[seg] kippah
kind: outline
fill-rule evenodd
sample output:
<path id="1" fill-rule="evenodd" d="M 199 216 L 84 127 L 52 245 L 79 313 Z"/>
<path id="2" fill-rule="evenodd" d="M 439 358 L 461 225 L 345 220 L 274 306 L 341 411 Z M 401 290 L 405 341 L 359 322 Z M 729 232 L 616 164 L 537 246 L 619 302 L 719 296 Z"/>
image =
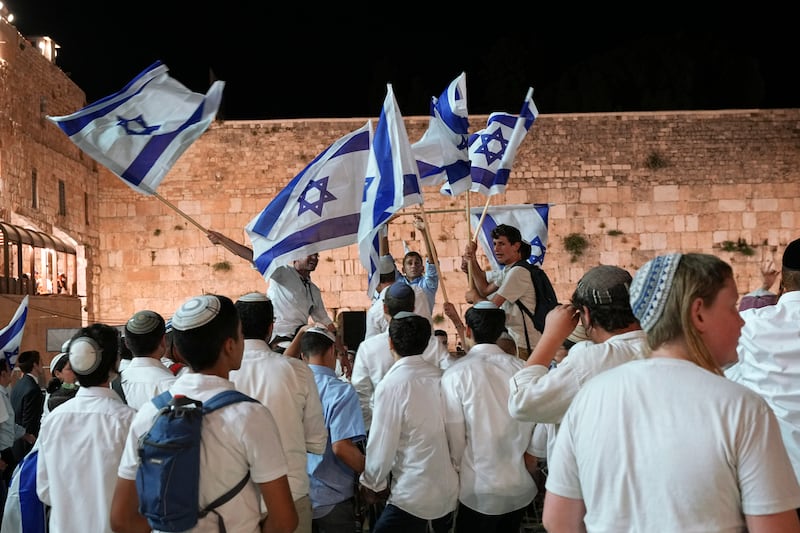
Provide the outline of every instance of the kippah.
<path id="1" fill-rule="evenodd" d="M 170 333 L 172 330 L 172 320 L 171 318 L 165 321 L 165 333 Z"/>
<path id="2" fill-rule="evenodd" d="M 238 299 L 238 302 L 249 303 L 261 302 L 265 302 L 269 301 L 265 294 L 261 292 L 257 292 L 253 291 L 255 292 L 250 292 L 243 295 Z"/>
<path id="3" fill-rule="evenodd" d="M 591 302 L 597 305 L 607 305 L 620 302 L 629 303 L 629 289 L 632 279 L 630 274 L 625 270 L 616 266 L 606 265 L 600 265 L 589 270 L 579 281 L 576 288 L 577 295 L 580 300 Z"/>
<path id="4" fill-rule="evenodd" d="M 419 317 L 421 316 L 417 314 L 412 312 L 406 311 L 401 311 L 397 313 L 391 318 L 396 319 L 400 319 L 412 317 Z"/>
<path id="5" fill-rule="evenodd" d="M 473 307 L 473 309 L 480 310 L 486 310 L 499 309 L 499 307 L 491 301 L 483 300 L 476 303 Z"/>
<path id="6" fill-rule="evenodd" d="M 68 357 L 68 353 L 62 352 L 54 356 L 51 360 L 49 366 L 52 375 L 52 373 L 54 368 L 58 365 L 59 361 L 66 357 Z"/>
<path id="7" fill-rule="evenodd" d="M 323 336 L 330 340 L 332 342 L 336 342 L 334 335 L 326 328 L 318 326 L 312 326 L 306 330 L 306 333 L 311 333 Z"/>
<path id="8" fill-rule="evenodd" d="M 71 342 L 69 352 L 69 359 L 72 370 L 79 375 L 88 375 L 95 371 L 99 366 L 102 359 L 102 350 L 99 345 L 93 338 L 87 337 L 79 337 Z"/>
<path id="9" fill-rule="evenodd" d="M 144 310 L 136 313 L 130 318 L 126 324 L 125 329 L 131 333 L 139 335 L 142 335 L 150 333 L 156 330 L 163 322 L 163 318 L 158 314 L 149 310 Z"/>
<path id="10" fill-rule="evenodd" d="M 785 249 L 782 260 L 782 266 L 787 269 L 794 270 L 800 270 L 800 238 L 791 242 Z"/>
<path id="11" fill-rule="evenodd" d="M 387 295 L 399 299 L 405 299 L 410 298 L 413 294 L 413 289 L 406 283 L 402 281 L 398 281 L 391 285 L 387 291 Z"/>
<path id="12" fill-rule="evenodd" d="M 389 255 L 382 255 L 379 260 L 379 274 L 389 274 L 395 271 L 396 267 L 393 258 Z"/>
<path id="13" fill-rule="evenodd" d="M 672 283 L 681 258 L 683 254 L 676 253 L 656 257 L 643 265 L 637 272 L 633 279 L 630 289 L 630 303 L 634 315 L 639 321 L 640 325 L 645 332 L 650 331 L 655 324 L 661 318 Z"/>
<path id="14" fill-rule="evenodd" d="M 184 331 L 200 327 L 208 323 L 216 317 L 221 308 L 220 302 L 215 295 L 206 294 L 204 295 L 192 297 L 183 304 L 181 306 L 172 317 L 172 326 L 175 330 Z"/>

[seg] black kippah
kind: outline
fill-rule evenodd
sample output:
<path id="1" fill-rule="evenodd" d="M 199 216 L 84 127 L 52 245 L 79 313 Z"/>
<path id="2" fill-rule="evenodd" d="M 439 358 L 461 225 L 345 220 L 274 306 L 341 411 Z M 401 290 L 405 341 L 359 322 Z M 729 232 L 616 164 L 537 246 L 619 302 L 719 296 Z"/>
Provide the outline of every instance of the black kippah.
<path id="1" fill-rule="evenodd" d="M 783 268 L 794 270 L 800 270 L 800 238 L 791 242 L 784 251 L 782 262 Z"/>

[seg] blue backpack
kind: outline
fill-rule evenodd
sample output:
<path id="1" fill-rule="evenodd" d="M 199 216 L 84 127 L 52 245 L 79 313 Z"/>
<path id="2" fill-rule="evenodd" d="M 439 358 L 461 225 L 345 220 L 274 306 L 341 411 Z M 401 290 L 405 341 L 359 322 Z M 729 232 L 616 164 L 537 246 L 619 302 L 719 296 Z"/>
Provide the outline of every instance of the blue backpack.
<path id="1" fill-rule="evenodd" d="M 184 396 L 173 396 L 167 391 L 151 399 L 159 411 L 150 430 L 140 438 L 138 450 L 140 463 L 136 478 L 140 514 L 145 517 L 152 528 L 167 532 L 178 532 L 192 529 L 201 518 L 212 512 L 217 515 L 220 531 L 225 532 L 224 520 L 215 509 L 235 496 L 249 482 L 249 472 L 236 486 L 204 508 L 199 508 L 199 477 L 201 432 L 203 415 L 235 402 L 256 400 L 236 390 L 226 390 L 216 395 L 204 403 Z"/>

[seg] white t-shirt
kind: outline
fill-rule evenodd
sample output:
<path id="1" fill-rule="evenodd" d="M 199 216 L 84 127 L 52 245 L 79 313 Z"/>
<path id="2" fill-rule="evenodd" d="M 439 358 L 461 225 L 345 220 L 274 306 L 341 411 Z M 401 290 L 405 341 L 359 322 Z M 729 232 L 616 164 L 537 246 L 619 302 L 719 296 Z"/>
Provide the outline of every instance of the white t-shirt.
<path id="1" fill-rule="evenodd" d="M 744 515 L 772 514 L 800 507 L 800 488 L 792 472 L 774 414 L 764 400 L 748 389 L 684 360 L 656 358 L 629 362 L 593 378 L 575 397 L 562 423 L 548 465 L 547 491 L 564 497 L 583 500 L 587 510 L 584 520 L 588 532 L 706 531 L 739 532 L 746 530 Z"/>
<path id="2" fill-rule="evenodd" d="M 173 373 L 162 364 L 161 360 L 148 357 L 133 357 L 121 375 L 121 383 L 127 404 L 137 410 L 144 404 L 157 395 L 169 389 L 176 379 Z"/>
<path id="3" fill-rule="evenodd" d="M 499 287 L 495 294 L 502 296 L 506 300 L 501 307 L 506 313 L 506 328 L 519 349 L 522 348 L 527 349 L 528 344 L 525 335 L 525 326 L 527 326 L 527 332 L 531 350 L 538 342 L 542 334 L 535 328 L 531 319 L 521 311 L 515 301 L 520 300 L 532 314 L 536 306 L 536 297 L 530 273 L 527 269 L 520 267 L 514 268 L 509 265 L 504 268 L 498 278 L 493 282 Z"/>
<path id="4" fill-rule="evenodd" d="M 249 469 L 252 481 L 228 502 L 215 510 L 223 516 L 227 531 L 245 533 L 260 533 L 259 521 L 263 518 L 261 508 L 263 502 L 258 484 L 274 480 L 287 474 L 287 463 L 282 450 L 280 436 L 274 418 L 268 409 L 258 402 L 238 402 L 208 414 L 203 419 L 201 442 L 200 483 L 200 507 L 204 507 L 239 483 Z M 157 410 L 152 401 L 144 404 L 136 414 L 128 434 L 118 472 L 120 478 L 134 480 L 139 466 L 138 439 L 151 428 Z M 173 395 L 181 394 L 200 401 L 206 401 L 219 392 L 234 389 L 233 383 L 223 378 L 196 373 L 188 373 L 179 377 L 170 390 Z M 215 513 L 210 513 L 192 529 L 192 533 L 218 533 L 218 527 Z M 84 531 L 80 528 L 70 531 Z"/>

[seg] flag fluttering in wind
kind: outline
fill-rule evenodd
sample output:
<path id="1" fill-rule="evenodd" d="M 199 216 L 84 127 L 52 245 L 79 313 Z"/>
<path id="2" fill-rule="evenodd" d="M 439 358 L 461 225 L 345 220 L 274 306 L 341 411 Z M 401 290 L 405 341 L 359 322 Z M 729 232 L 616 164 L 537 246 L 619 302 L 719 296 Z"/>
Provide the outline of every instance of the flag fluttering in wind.
<path id="1" fill-rule="evenodd" d="M 387 94 L 375 132 L 368 162 L 358 235 L 360 259 L 369 276 L 368 296 L 373 294 L 378 283 L 379 253 L 379 228 L 395 213 L 403 207 L 423 203 L 417 163 L 411 148 L 406 129 L 394 96 L 391 84 L 387 84 Z"/>
<path id="2" fill-rule="evenodd" d="M 471 135 L 469 141 L 469 155 L 471 162 L 471 174 L 472 182 L 470 190 L 489 196 L 504 192 L 517 151 L 525 136 L 538 115 L 538 111 L 532 99 L 533 88 L 529 88 L 519 116 L 502 113 L 493 113 L 489 116 L 486 128 Z"/>
<path id="3" fill-rule="evenodd" d="M 497 270 L 501 268 L 494 254 L 491 232 L 497 225 L 504 224 L 513 226 L 520 230 L 523 240 L 531 244 L 531 255 L 528 259 L 530 263 L 542 265 L 547 247 L 549 204 L 521 204 L 518 205 L 490 206 L 487 210 L 478 235 L 478 239 L 493 269 Z M 477 228 L 484 210 L 483 208 L 470 208 L 470 224 L 473 230 Z"/>
<path id="4" fill-rule="evenodd" d="M 8 325 L 0 331 L 0 352 L 8 362 L 11 369 L 15 366 L 19 353 L 19 349 L 22 339 L 28 313 L 28 306 L 29 296 L 26 295 L 20 303 L 14 315 Z"/>
<path id="5" fill-rule="evenodd" d="M 429 126 L 422 138 L 411 146 L 419 168 L 420 183 L 424 186 L 447 184 L 442 193 L 456 195 L 464 192 L 470 188 L 470 162 L 468 150 L 469 129 L 466 83 L 466 74 L 462 73 L 452 81 L 439 98 L 432 97 Z"/>
<path id="6" fill-rule="evenodd" d="M 319 155 L 282 190 L 245 228 L 253 246 L 253 262 L 264 277 L 268 279 L 274 269 L 283 264 L 322 251 L 351 245 L 357 242 L 364 184 L 371 143 L 372 125 L 369 120 L 364 126 L 338 139 Z"/>
<path id="7" fill-rule="evenodd" d="M 204 133 L 214 119 L 221 101 L 224 81 L 214 81 L 206 95 L 193 92 L 168 75 L 168 67 L 158 60 L 137 76 L 120 91 L 104 98 L 70 115 L 47 118 L 58 125 L 78 147 L 114 173 L 135 190 L 144 194 L 153 194 L 164 177 L 187 148 Z"/>

